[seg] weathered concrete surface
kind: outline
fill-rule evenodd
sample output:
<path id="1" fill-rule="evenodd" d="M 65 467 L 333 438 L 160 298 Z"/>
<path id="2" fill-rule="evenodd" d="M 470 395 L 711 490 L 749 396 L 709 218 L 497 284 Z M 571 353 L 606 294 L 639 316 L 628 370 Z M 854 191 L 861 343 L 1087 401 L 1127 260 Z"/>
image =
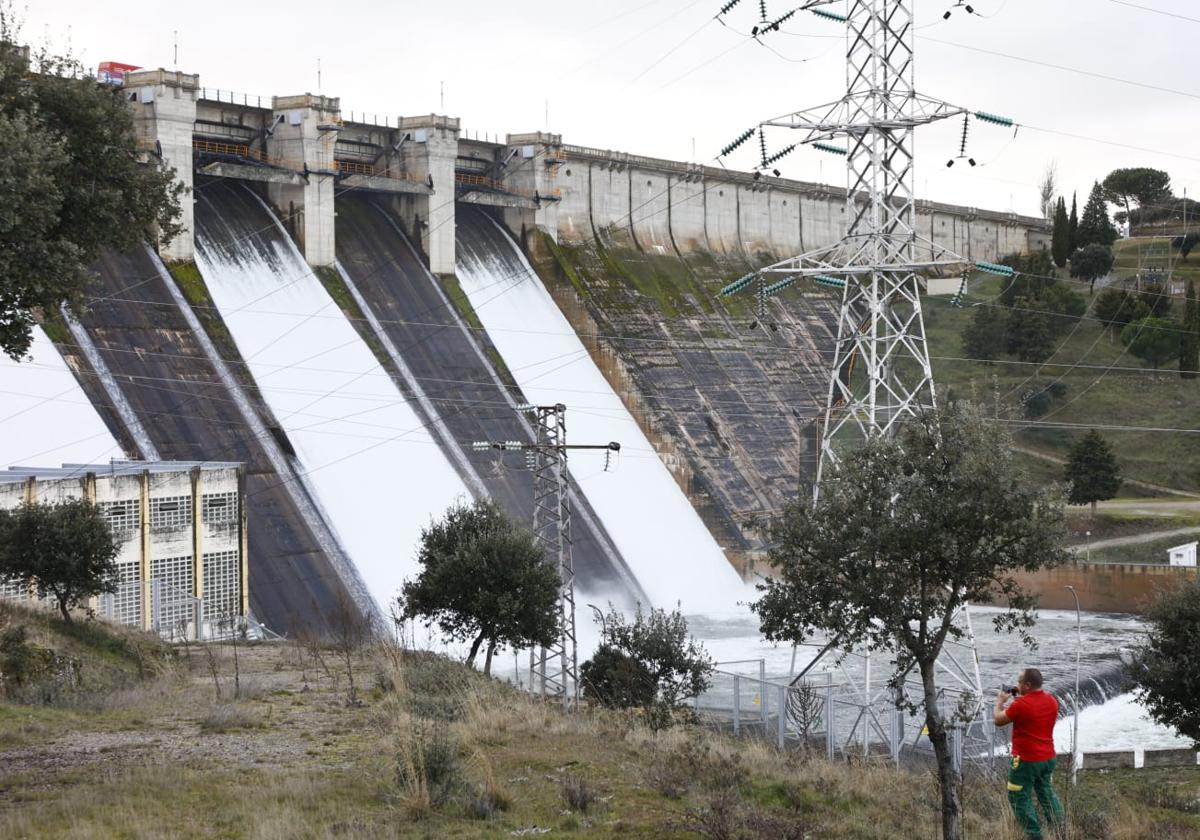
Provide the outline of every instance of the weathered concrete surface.
<path id="1" fill-rule="evenodd" d="M 300 173 L 275 167 L 259 166 L 221 161 L 203 165 L 198 171 L 203 176 L 230 178 L 253 182 L 286 185 L 303 188 L 306 184 L 304 176 Z"/>
<path id="2" fill-rule="evenodd" d="M 1145 750 L 1144 755 L 1143 768 L 1163 767 L 1182 767 L 1187 766 L 1194 767 L 1199 763 L 1200 755 L 1195 748 Z"/>
<path id="3" fill-rule="evenodd" d="M 340 110 L 338 98 L 305 94 L 296 96 L 273 97 L 272 109 L 276 117 L 283 117 L 276 126 L 268 149 L 270 163 L 283 168 L 303 168 L 306 177 L 300 185 L 268 183 L 268 197 L 286 219 L 308 263 L 314 266 L 332 266 L 335 258 L 334 221 L 335 147 Z"/>
<path id="4" fill-rule="evenodd" d="M 1130 564 L 1099 564 L 1077 563 L 1057 568 L 1031 573 L 1019 572 L 1013 575 L 1024 588 L 1039 596 L 1041 607 L 1049 609 L 1074 609 L 1074 600 L 1064 586 L 1074 586 L 1084 610 L 1098 612 L 1141 613 L 1160 595 L 1197 581 L 1197 569 Z"/>
<path id="5" fill-rule="evenodd" d="M 735 566 L 747 572 L 765 546 L 762 533 L 751 528 L 752 519 L 775 512 L 798 492 L 815 465 L 815 420 L 823 405 L 828 379 L 823 354 L 831 343 L 832 310 L 829 297 L 813 292 L 771 301 L 764 324 L 750 328 L 757 315 L 744 298 L 720 301 L 712 295 L 729 276 L 725 256 L 696 251 L 686 255 L 618 245 L 605 235 L 587 243 L 555 243 L 529 234 L 524 241 L 536 268 L 612 387 L 620 395 Z M 748 266 L 749 260 L 733 241 L 736 258 Z M 736 211 L 736 196 L 728 205 Z"/>
<path id="6" fill-rule="evenodd" d="M 335 609 L 342 586 L 307 522 L 282 485 L 291 478 L 275 471 L 261 441 L 247 424 L 167 288 L 157 266 L 143 251 L 130 255 L 106 255 L 97 266 L 98 279 L 89 291 L 95 298 L 80 319 L 163 459 L 241 461 L 247 464 L 247 490 L 251 608 L 261 621 L 278 633 L 295 633 L 307 625 L 321 627 L 318 611 Z M 82 385 L 96 406 L 108 407 L 108 400 L 73 344 L 59 344 L 59 349 L 78 374 Z M 248 395 L 269 430 L 279 428 L 252 390 Z M 101 412 L 119 440 L 127 435 L 110 408 Z M 217 344 L 222 357 L 237 365 L 236 346 Z"/>
<path id="7" fill-rule="evenodd" d="M 1090 752 L 1083 755 L 1082 769 L 1091 770 L 1131 769 L 1135 767 L 1135 751 L 1096 752 Z"/>
<path id="8" fill-rule="evenodd" d="M 486 333 L 469 328 L 380 204 L 361 196 L 343 196 L 338 215 L 339 261 L 365 298 L 425 396 L 459 449 L 482 479 L 488 493 L 521 522 L 532 521 L 532 477 L 521 453 L 474 452 L 470 443 L 480 440 L 533 440 L 529 430 L 513 407 L 525 401 L 516 387 L 505 388 L 490 358 Z M 642 596 L 610 538 L 575 487 L 573 544 L 576 568 L 583 591 L 620 595 L 632 602 Z M 430 423 L 429 408 L 413 399 L 413 409 Z M 472 225 L 466 224 L 459 233 L 468 236 Z M 451 463 L 457 463 L 454 453 L 446 452 Z M 412 392 L 402 379 L 400 388 Z M 444 450 L 448 443 L 439 439 Z"/>

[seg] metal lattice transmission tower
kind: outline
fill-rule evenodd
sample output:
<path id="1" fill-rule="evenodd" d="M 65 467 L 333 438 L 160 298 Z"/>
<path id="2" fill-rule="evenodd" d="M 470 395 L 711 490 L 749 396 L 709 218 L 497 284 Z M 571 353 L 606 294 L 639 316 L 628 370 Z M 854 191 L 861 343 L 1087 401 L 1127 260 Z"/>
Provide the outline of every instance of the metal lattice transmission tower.
<path id="1" fill-rule="evenodd" d="M 756 30 L 756 37 L 764 37 L 800 10 L 846 25 L 847 91 L 839 101 L 769 120 L 742 135 L 721 153 L 726 154 L 759 132 L 762 151 L 761 172 L 795 148 L 805 145 L 847 158 L 847 229 L 845 237 L 833 245 L 784 260 L 729 284 L 720 293 L 727 296 L 756 285 L 760 303 L 803 279 L 841 290 L 834 357 L 824 411 L 815 496 L 842 452 L 871 437 L 893 437 L 901 423 L 936 405 L 935 387 L 922 314 L 919 277 L 928 273 L 961 273 L 971 267 L 1009 276 L 1013 270 L 989 263 L 973 263 L 918 235 L 915 224 L 914 169 L 914 135 L 918 127 L 960 116 L 969 122 L 972 111 L 921 94 L 914 85 L 914 0 L 810 0 L 778 20 Z M 979 667 L 967 609 L 954 617 L 964 636 L 959 642 L 949 642 L 939 667 L 953 685 L 945 700 L 982 698 Z M 875 729 L 898 755 L 899 743 L 874 709 L 886 703 L 886 680 L 873 686 L 868 656 L 853 688 L 862 709 L 864 749 L 868 747 L 868 729 Z M 773 156 L 768 153 L 765 131 L 772 126 L 799 131 L 799 140 Z M 832 657 L 839 665 L 851 651 L 840 650 L 836 638 L 820 649 L 808 672 L 821 658 Z M 1012 127 L 1012 120 L 974 111 L 976 120 Z"/>
<path id="2" fill-rule="evenodd" d="M 552 646 L 530 651 L 530 689 L 544 696 L 560 697 L 565 709 L 578 705 L 579 694 L 575 591 L 575 573 L 572 554 L 571 515 L 567 453 L 571 450 L 601 450 L 606 452 L 606 470 L 612 452 L 620 452 L 620 443 L 568 445 L 566 434 L 566 405 L 560 403 L 553 405 L 521 405 L 518 410 L 531 415 L 536 422 L 534 443 L 517 441 L 474 442 L 474 449 L 520 450 L 526 453 L 525 466 L 533 472 L 533 501 L 532 530 L 548 561 L 556 566 L 560 580 L 559 617 L 560 634 Z"/>

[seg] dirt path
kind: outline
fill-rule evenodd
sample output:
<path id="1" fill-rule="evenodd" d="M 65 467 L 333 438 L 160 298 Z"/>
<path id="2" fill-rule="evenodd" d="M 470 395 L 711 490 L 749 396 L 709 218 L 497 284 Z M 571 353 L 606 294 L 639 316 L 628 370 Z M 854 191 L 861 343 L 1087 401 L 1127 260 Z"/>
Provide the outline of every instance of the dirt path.
<path id="1" fill-rule="evenodd" d="M 1123 478 L 1124 483 L 1131 485 L 1174 496 L 1180 496 L 1200 500 L 1200 494 L 1184 491 L 1179 489 L 1128 478 Z M 1014 445 L 1013 449 L 1018 452 L 1036 458 L 1061 465 L 1066 463 L 1065 459 L 1023 446 Z"/>
<path id="2" fill-rule="evenodd" d="M 1154 531 L 1147 533 L 1090 542 L 1090 550 L 1114 547 L 1150 543 L 1158 540 L 1177 537 L 1185 537 L 1200 534 L 1200 526 L 1161 531 Z M 1078 553 L 1088 550 L 1087 543 L 1070 546 L 1070 550 Z"/>

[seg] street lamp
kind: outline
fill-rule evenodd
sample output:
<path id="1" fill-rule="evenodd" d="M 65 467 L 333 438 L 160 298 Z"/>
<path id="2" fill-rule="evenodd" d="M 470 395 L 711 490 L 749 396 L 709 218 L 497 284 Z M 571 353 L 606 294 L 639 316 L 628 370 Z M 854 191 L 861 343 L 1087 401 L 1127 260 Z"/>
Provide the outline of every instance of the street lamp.
<path id="1" fill-rule="evenodd" d="M 1080 708 L 1079 704 L 1080 688 L 1080 668 L 1082 643 L 1081 630 L 1081 617 L 1079 599 L 1075 588 L 1067 584 L 1064 588 L 1070 591 L 1074 599 L 1076 612 L 1077 628 L 1076 672 L 1075 677 L 1074 710 L 1072 736 L 1072 761 L 1071 782 L 1074 787 L 1077 781 L 1078 749 L 1078 732 Z"/>
<path id="2" fill-rule="evenodd" d="M 1087 541 L 1086 558 L 1086 562 L 1090 564 L 1090 543 L 1091 531 L 1087 529 L 1086 534 Z M 1074 592 L 1074 590 L 1071 591 Z"/>

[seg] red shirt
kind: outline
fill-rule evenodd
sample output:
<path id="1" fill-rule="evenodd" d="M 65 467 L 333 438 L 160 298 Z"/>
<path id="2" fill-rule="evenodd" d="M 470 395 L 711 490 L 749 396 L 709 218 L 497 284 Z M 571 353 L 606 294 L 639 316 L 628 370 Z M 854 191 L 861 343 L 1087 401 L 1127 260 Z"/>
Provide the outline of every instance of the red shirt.
<path id="1" fill-rule="evenodd" d="M 1041 690 L 1036 690 L 1016 698 L 1006 710 L 1006 714 L 1013 726 L 1012 739 L 1012 754 L 1028 762 L 1044 761 L 1057 757 L 1053 739 L 1053 731 L 1058 716 L 1059 704 L 1051 694 Z"/>

